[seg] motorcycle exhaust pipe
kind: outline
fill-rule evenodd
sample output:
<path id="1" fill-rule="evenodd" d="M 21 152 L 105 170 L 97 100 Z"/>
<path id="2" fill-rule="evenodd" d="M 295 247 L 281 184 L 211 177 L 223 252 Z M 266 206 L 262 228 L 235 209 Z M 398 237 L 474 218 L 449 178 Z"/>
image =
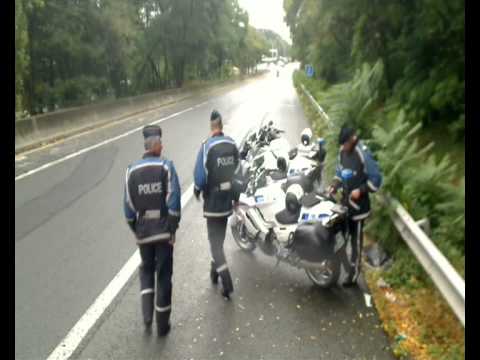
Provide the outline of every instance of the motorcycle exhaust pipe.
<path id="1" fill-rule="evenodd" d="M 306 269 L 319 269 L 323 268 L 322 263 L 324 262 L 312 262 L 305 260 L 300 260 L 297 264 L 297 266 Z"/>

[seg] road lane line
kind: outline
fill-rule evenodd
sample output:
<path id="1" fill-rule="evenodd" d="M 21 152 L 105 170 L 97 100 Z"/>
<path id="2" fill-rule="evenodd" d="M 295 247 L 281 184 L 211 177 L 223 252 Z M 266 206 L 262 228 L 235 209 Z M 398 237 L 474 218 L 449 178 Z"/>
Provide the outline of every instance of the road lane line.
<path id="1" fill-rule="evenodd" d="M 69 359 L 85 337 L 118 294 L 130 279 L 140 264 L 140 257 L 138 248 L 129 259 L 88 309 L 68 333 L 66 336 L 47 358 L 47 360 L 64 360 Z M 192 197 L 194 185 L 193 182 L 181 196 L 181 207 L 184 208 Z"/>
<path id="2" fill-rule="evenodd" d="M 210 102 L 211 101 L 207 101 L 203 102 L 194 106 L 194 108 L 197 108 L 202 106 Z"/>
<path id="3" fill-rule="evenodd" d="M 145 126 L 140 126 L 115 137 L 106 140 L 101 142 L 68 155 L 64 157 L 51 162 L 45 164 L 39 167 L 26 172 L 16 177 L 15 178 L 15 182 L 43 170 L 60 163 L 92 150 L 120 139 L 132 134 L 143 129 Z M 194 107 L 191 107 L 175 113 L 168 116 L 152 122 L 151 121 L 150 125 L 157 124 L 182 114 L 194 109 Z"/>

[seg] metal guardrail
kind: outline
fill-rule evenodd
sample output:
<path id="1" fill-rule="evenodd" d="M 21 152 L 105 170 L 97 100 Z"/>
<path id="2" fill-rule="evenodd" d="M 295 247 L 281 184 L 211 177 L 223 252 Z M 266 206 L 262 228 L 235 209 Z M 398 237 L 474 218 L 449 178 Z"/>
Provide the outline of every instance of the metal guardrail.
<path id="1" fill-rule="evenodd" d="M 425 233 L 418 224 L 399 202 L 399 201 L 387 195 L 384 195 L 380 198 L 384 205 L 392 206 L 393 210 L 391 217 L 394 225 L 419 262 L 428 274 L 464 327 L 465 327 L 465 281 L 458 273 Z M 326 113 L 304 86 L 305 85 L 301 84 L 302 89 L 313 105 L 331 126 L 331 121 Z"/>

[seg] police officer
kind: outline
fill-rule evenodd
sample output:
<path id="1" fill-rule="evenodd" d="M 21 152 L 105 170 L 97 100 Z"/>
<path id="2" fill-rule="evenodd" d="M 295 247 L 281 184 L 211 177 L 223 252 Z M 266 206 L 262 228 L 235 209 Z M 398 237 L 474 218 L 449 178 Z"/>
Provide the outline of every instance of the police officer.
<path id="1" fill-rule="evenodd" d="M 373 193 L 377 191 L 381 185 L 382 181 L 382 177 L 379 167 L 367 147 L 360 142 L 353 127 L 343 126 L 340 132 L 339 137 L 340 150 L 339 152 L 334 180 L 328 191 L 331 194 L 335 194 L 340 186 L 347 190 L 343 193 L 342 203 L 348 207 L 350 216 L 348 220 L 349 232 L 351 236 L 351 242 L 352 250 L 348 272 L 348 276 L 344 286 L 350 286 L 355 284 L 360 273 L 361 256 L 361 252 L 363 245 L 363 225 L 365 220 L 370 214 L 370 206 L 369 193 Z M 353 173 L 352 179 L 348 180 L 348 184 L 342 184 L 342 180 L 341 173 L 343 169 L 350 169 Z"/>
<path id="2" fill-rule="evenodd" d="M 233 139 L 224 135 L 223 130 L 222 117 L 218 111 L 214 110 L 210 116 L 211 135 L 202 145 L 198 154 L 194 171 L 194 194 L 198 200 L 201 193 L 203 193 L 204 202 L 203 211 L 204 216 L 207 220 L 207 226 L 212 258 L 210 274 L 212 283 L 217 284 L 219 276 L 222 281 L 222 295 L 228 299 L 233 291 L 233 284 L 227 264 L 223 248 L 228 217 L 232 214 L 232 206 L 238 202 L 239 193 L 232 189 L 232 179 L 239 162 L 239 152 Z"/>
<path id="3" fill-rule="evenodd" d="M 180 220 L 181 200 L 181 192 L 177 175 L 173 162 L 161 157 L 162 147 L 161 138 L 162 134 L 161 127 L 154 125 L 148 125 L 143 130 L 143 135 L 145 139 L 145 153 L 142 159 L 131 164 L 126 171 L 126 178 L 124 200 L 124 211 L 128 224 L 135 235 L 141 258 L 141 263 L 139 271 L 140 278 L 142 310 L 146 333 L 151 333 L 154 308 L 156 313 L 156 320 L 158 336 L 166 336 L 170 330 L 170 324 L 169 320 L 171 311 L 173 256 L 173 246 L 175 239 L 175 234 Z M 154 307 L 155 283 L 155 272 L 157 276 L 156 287 L 156 301 Z"/>

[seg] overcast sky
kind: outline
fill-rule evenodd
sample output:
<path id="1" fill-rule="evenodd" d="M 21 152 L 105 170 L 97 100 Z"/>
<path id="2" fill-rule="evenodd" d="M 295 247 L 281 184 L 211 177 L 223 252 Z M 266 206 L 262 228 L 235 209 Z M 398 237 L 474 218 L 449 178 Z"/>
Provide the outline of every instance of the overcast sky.
<path id="1" fill-rule="evenodd" d="M 270 29 L 276 32 L 291 44 L 291 41 L 289 29 L 283 19 L 285 15 L 283 7 L 283 0 L 239 0 L 239 5 L 249 13 L 249 17 L 250 25 L 256 28 Z"/>

